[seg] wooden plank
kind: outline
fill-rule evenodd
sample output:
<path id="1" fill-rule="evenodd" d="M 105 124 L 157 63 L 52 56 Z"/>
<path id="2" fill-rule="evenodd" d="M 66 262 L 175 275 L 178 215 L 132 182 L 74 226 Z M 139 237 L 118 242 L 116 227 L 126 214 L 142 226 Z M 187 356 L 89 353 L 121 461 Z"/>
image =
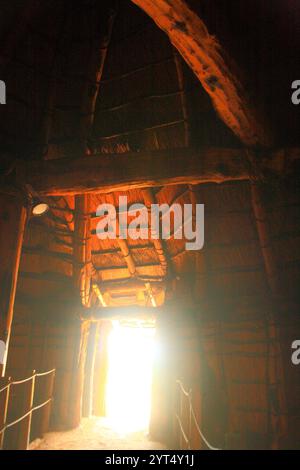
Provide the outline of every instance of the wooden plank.
<path id="1" fill-rule="evenodd" d="M 132 306 L 130 307 L 122 307 L 124 308 L 116 307 L 96 307 L 88 309 L 84 312 L 85 318 L 92 321 L 96 321 L 110 319 L 116 319 L 120 320 L 125 319 L 152 320 L 155 320 L 157 316 L 162 314 L 164 310 L 162 307 L 155 307 L 151 306 L 141 308 L 141 307 Z"/>

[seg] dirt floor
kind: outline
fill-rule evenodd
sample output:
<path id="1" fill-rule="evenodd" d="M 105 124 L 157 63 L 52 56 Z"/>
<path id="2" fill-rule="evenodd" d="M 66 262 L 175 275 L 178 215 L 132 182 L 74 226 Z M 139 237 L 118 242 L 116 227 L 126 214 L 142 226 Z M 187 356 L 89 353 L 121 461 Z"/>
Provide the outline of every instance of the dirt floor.
<path id="1" fill-rule="evenodd" d="M 44 440 L 31 446 L 32 450 L 118 450 L 160 450 L 165 448 L 161 443 L 153 442 L 148 439 L 146 433 L 140 432 L 127 435 L 120 435 L 111 428 L 105 419 L 101 418 L 85 418 L 79 427 L 73 430 L 61 432 L 52 432 L 46 434 Z"/>

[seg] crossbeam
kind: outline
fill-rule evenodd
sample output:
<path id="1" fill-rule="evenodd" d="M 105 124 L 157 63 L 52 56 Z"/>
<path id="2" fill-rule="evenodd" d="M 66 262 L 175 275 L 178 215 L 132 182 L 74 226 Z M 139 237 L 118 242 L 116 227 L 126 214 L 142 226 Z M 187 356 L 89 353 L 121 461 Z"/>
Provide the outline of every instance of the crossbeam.
<path id="1" fill-rule="evenodd" d="M 248 151 L 242 148 L 178 148 L 147 152 L 92 156 L 88 158 L 66 158 L 53 160 L 39 161 L 19 162 L 17 166 L 17 185 L 28 184 L 42 196 L 74 195 L 89 193 L 109 193 L 109 192 L 168 185 L 181 184 L 221 183 L 229 181 L 239 181 L 248 180 L 252 177 Z M 292 148 L 267 152 L 262 156 L 255 155 L 255 160 L 259 166 L 259 171 L 266 174 L 279 175 L 293 171 L 293 162 L 300 159 L 300 148 Z"/>

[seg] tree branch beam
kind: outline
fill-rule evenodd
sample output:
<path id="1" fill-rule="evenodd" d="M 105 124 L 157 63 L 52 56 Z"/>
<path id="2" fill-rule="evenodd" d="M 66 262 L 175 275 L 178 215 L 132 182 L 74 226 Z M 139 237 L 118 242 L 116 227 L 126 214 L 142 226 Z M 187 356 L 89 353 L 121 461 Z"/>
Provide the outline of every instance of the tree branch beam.
<path id="1" fill-rule="evenodd" d="M 104 193 L 178 184 L 222 183 L 230 181 L 244 181 L 257 177 L 252 172 L 247 149 L 237 148 L 178 148 L 147 152 L 131 153 L 112 155 L 100 155 L 87 158 L 66 158 L 53 160 L 20 162 L 17 165 L 17 175 L 15 183 L 19 185 L 29 184 L 41 196 L 56 196 L 75 195 L 89 193 Z M 300 159 L 300 148 L 290 148 L 277 150 L 255 155 L 261 173 L 267 176 L 282 176 L 294 173 L 295 169 L 295 162 Z"/>

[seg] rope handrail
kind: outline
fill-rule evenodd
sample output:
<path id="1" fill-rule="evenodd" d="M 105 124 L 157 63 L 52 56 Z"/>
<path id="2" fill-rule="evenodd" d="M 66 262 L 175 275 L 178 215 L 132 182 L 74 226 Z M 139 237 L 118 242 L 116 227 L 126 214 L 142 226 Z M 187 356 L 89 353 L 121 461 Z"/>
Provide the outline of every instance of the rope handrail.
<path id="1" fill-rule="evenodd" d="M 48 375 L 54 372 L 55 372 L 56 369 L 54 368 L 50 370 L 45 372 L 40 373 L 36 373 L 35 375 L 36 377 L 40 377 Z"/>
<path id="2" fill-rule="evenodd" d="M 11 383 L 8 383 L 8 384 L 1 389 L 0 388 L 0 393 L 4 391 L 8 388 L 10 387 Z"/>
<path id="3" fill-rule="evenodd" d="M 182 435 L 185 441 L 189 448 L 190 450 L 190 445 L 189 440 L 185 432 L 181 422 L 180 418 L 177 413 L 175 415 L 177 419 L 180 429 L 182 433 Z"/>
<path id="4" fill-rule="evenodd" d="M 0 448 L 2 451 L 6 435 L 6 430 L 25 420 L 24 425 L 18 430 L 17 449 L 27 449 L 29 444 L 32 422 L 31 418 L 33 413 L 38 410 L 44 408 L 39 420 L 39 432 L 44 432 L 43 430 L 49 427 L 49 411 L 47 406 L 53 401 L 53 387 L 56 369 L 52 369 L 47 371 L 38 373 L 34 369 L 31 376 L 21 380 L 12 381 L 10 376 L 7 379 L 8 383 L 0 389 L 0 393 L 6 391 L 4 399 L 4 405 L 0 411 L 1 428 L 0 431 Z M 23 384 L 27 383 L 25 392 L 22 388 L 21 391 L 25 396 L 21 400 L 25 400 L 19 413 L 25 413 L 21 416 L 11 422 L 7 422 L 7 416 L 8 410 L 13 411 L 9 408 L 11 401 L 11 386 Z M 39 392 L 39 397 L 37 401 L 47 398 L 47 399 L 38 405 L 34 405 L 35 394 L 37 381 L 35 379 L 44 376 L 51 378 L 43 384 L 43 398 L 41 395 L 41 389 Z"/>
<path id="5" fill-rule="evenodd" d="M 52 401 L 52 398 L 50 398 L 44 402 L 43 403 L 31 408 L 31 409 L 22 416 L 14 421 L 10 423 L 5 425 L 0 431 L 0 435 L 1 434 L 7 429 L 19 423 L 20 422 L 32 413 L 37 410 L 45 406 L 51 401 Z"/>
<path id="6" fill-rule="evenodd" d="M 191 389 L 188 393 L 185 389 L 182 382 L 178 379 L 177 378 L 176 383 L 179 385 L 182 392 L 185 396 L 190 397 L 191 391 Z"/>
<path id="7" fill-rule="evenodd" d="M 9 382 L 7 385 L 0 389 L 0 393 L 4 391 L 9 387 L 12 385 L 19 385 L 27 382 L 35 377 L 40 377 L 48 375 L 54 372 L 55 370 L 55 368 L 48 371 L 40 373 L 36 373 L 31 376 L 21 380 Z"/>
<path id="8" fill-rule="evenodd" d="M 190 414 L 192 418 L 197 431 L 202 440 L 205 444 L 210 450 L 221 450 L 221 449 L 211 445 L 201 430 L 200 426 L 199 426 L 193 406 L 191 395 L 192 391 L 191 388 L 189 392 L 188 393 L 182 382 L 178 379 L 177 378 L 176 382 L 179 386 L 179 388 L 181 392 L 188 400 L 189 404 Z M 185 441 L 189 448 L 190 450 L 190 441 L 187 436 L 185 432 L 180 418 L 177 413 L 176 415 L 175 413 L 176 418 L 177 418 L 182 435 Z"/>
<path id="9" fill-rule="evenodd" d="M 19 385 L 27 382 L 31 380 L 35 377 L 35 374 L 27 378 L 20 380 L 11 382 L 10 385 Z"/>

